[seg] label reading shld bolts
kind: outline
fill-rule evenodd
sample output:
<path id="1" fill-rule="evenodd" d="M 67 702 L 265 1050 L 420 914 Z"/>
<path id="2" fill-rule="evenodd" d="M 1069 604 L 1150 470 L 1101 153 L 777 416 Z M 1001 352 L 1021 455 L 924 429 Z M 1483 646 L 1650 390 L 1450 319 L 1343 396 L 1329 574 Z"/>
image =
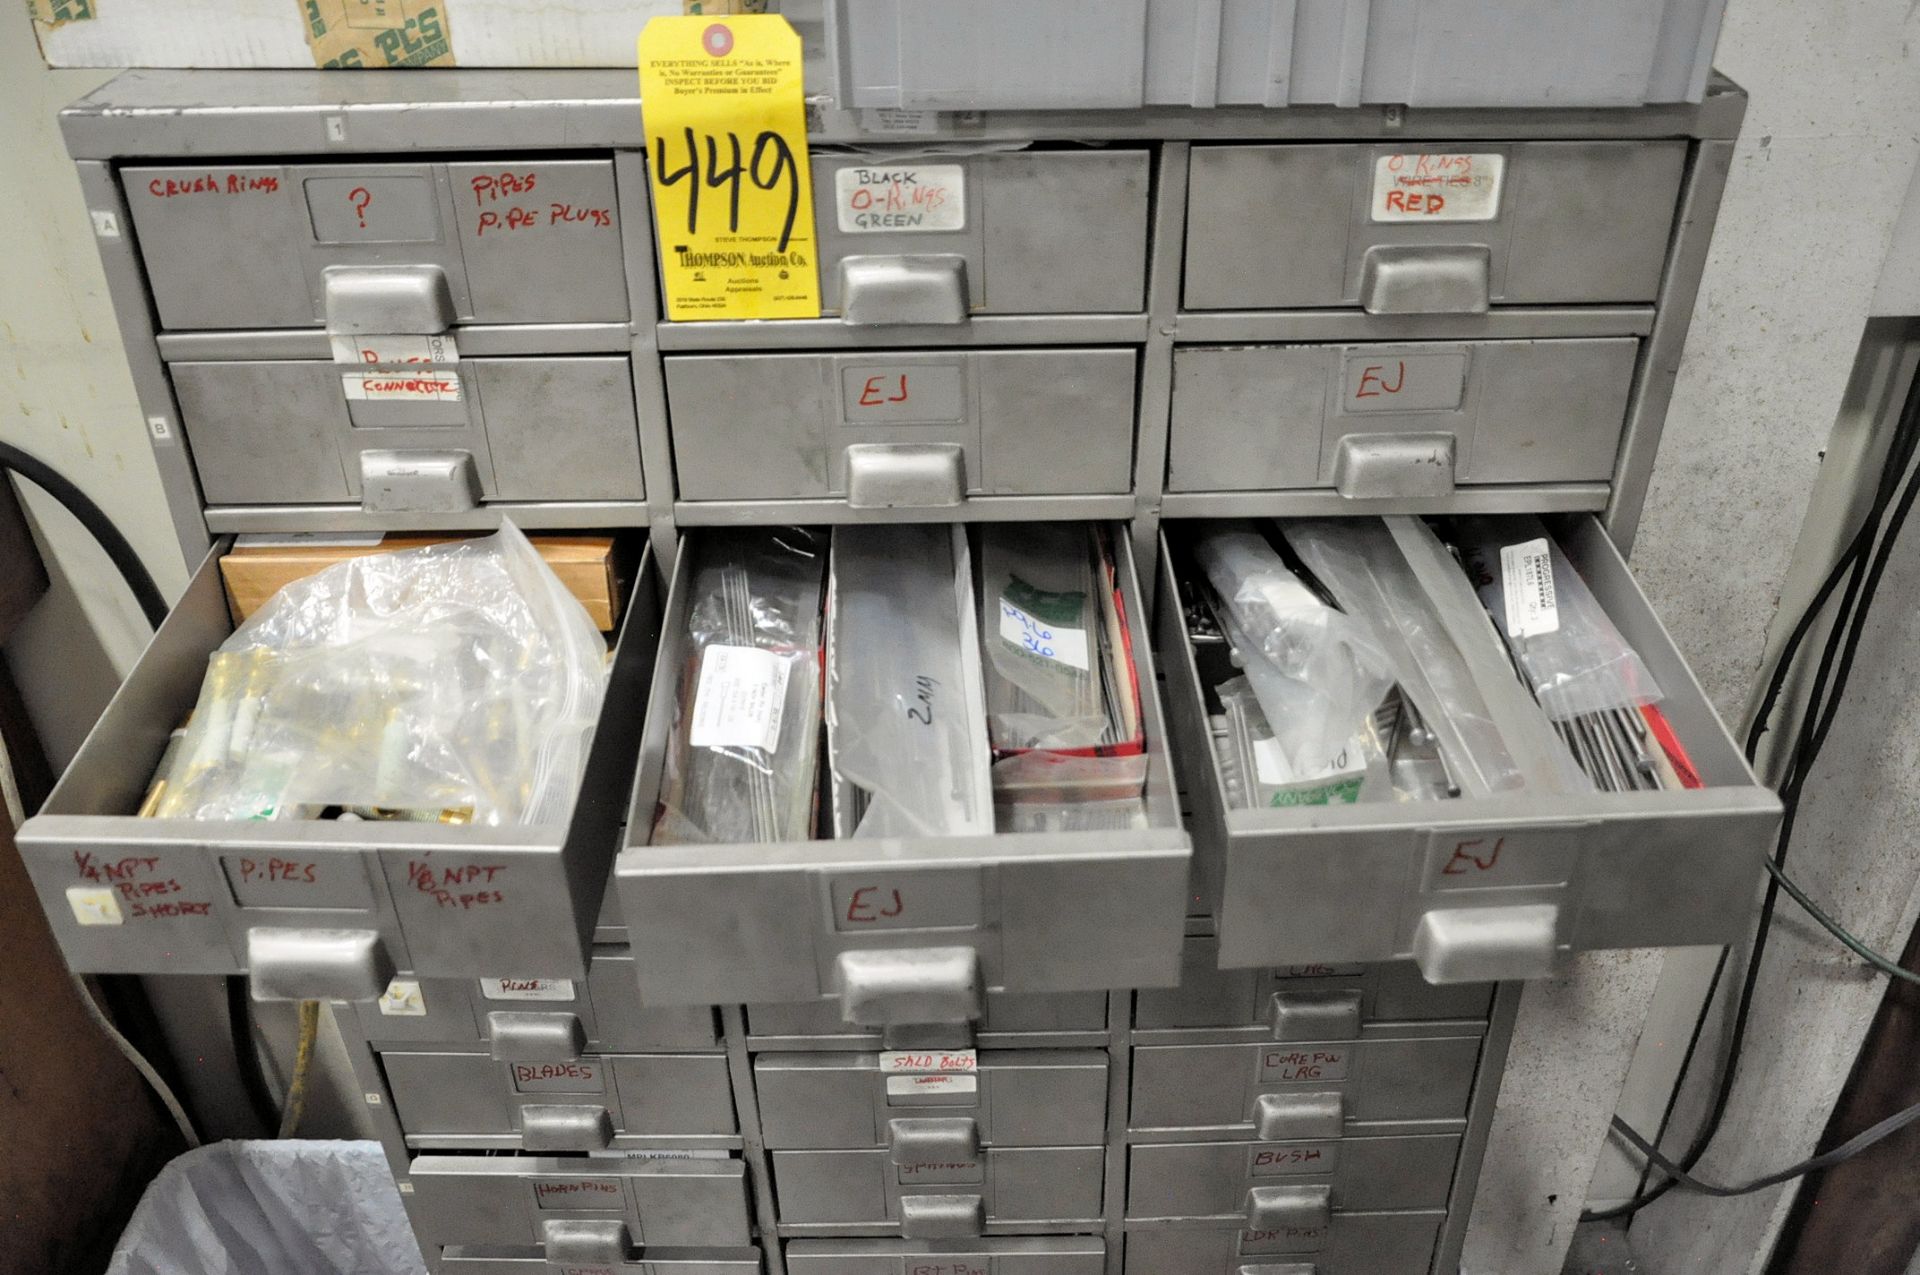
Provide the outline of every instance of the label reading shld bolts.
<path id="1" fill-rule="evenodd" d="M 713 645 L 703 650 L 694 701 L 690 734 L 691 746 L 709 748 L 752 748 L 773 752 L 779 741 L 790 664 L 777 653 L 753 647 Z"/>
<path id="2" fill-rule="evenodd" d="M 1544 537 L 1504 547 L 1500 552 L 1507 629 L 1511 637 L 1521 638 L 1554 633 L 1559 629 L 1550 544 Z"/>

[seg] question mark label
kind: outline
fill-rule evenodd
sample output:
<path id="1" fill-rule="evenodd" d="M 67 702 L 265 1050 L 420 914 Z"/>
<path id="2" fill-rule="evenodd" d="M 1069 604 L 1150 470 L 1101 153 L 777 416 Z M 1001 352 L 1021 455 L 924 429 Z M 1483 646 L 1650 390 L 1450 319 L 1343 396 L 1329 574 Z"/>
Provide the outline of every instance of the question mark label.
<path id="1" fill-rule="evenodd" d="M 359 229 L 366 229 L 366 211 L 372 200 L 372 193 L 365 186 L 357 186 L 349 192 L 347 198 L 354 207 L 358 220 Z"/>

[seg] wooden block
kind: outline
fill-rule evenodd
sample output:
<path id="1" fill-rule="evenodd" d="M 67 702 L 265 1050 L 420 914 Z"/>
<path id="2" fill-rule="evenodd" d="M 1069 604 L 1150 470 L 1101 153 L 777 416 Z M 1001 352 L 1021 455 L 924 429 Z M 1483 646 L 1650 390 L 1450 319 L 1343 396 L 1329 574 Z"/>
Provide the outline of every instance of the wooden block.
<path id="1" fill-rule="evenodd" d="M 453 536 L 389 535 L 376 545 L 295 544 L 238 547 L 221 558 L 221 571 L 235 625 L 249 617 L 285 585 L 348 559 L 470 538 Z M 612 632 L 619 617 L 623 574 L 615 537 L 608 535 L 538 535 L 529 538 L 549 567 L 585 608 L 593 623 L 603 632 Z"/>

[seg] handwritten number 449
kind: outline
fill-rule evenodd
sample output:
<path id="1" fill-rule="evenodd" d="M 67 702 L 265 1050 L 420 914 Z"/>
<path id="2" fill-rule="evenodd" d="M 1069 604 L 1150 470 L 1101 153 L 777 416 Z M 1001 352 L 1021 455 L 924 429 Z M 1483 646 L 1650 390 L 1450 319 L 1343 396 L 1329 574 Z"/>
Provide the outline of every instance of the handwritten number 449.
<path id="1" fill-rule="evenodd" d="M 753 142 L 750 156 L 743 161 L 743 146 L 739 135 L 729 131 L 722 140 L 705 133 L 702 147 L 693 127 L 683 129 L 686 165 L 669 169 L 666 136 L 655 137 L 655 165 L 660 186 L 671 187 L 686 179 L 691 183 L 688 190 L 687 233 L 698 233 L 701 188 L 728 188 L 729 231 L 739 231 L 742 178 L 762 190 L 773 191 L 786 182 L 787 206 L 777 251 L 787 251 L 799 208 L 800 186 L 796 160 L 784 137 L 774 131 L 762 131 Z M 721 167 L 721 145 L 727 148 L 731 160 L 725 168 Z M 705 163 L 703 173 L 701 164 L 703 148 Z"/>

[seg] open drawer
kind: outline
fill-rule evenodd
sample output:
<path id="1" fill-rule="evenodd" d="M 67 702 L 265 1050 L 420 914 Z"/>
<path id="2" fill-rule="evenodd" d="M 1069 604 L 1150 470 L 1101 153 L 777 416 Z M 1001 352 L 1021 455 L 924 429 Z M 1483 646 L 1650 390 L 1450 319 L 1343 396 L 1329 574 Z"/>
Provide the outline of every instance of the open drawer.
<path id="1" fill-rule="evenodd" d="M 1531 789 L 1440 799 L 1235 808 L 1211 734 L 1210 714 L 1219 708 L 1204 678 L 1184 605 L 1191 564 L 1184 548 L 1198 524 L 1169 524 L 1163 540 L 1158 635 L 1175 742 L 1185 759 L 1196 846 L 1196 891 L 1218 918 L 1221 968 L 1413 958 L 1431 983 L 1469 982 L 1544 976 L 1569 952 L 1589 949 L 1728 943 L 1745 933 L 1764 854 L 1780 816 L 1780 803 L 1752 774 L 1600 523 L 1583 514 L 1547 524 L 1566 557 L 1664 692 L 1660 707 L 1704 787 L 1574 793 Z"/>
<path id="2" fill-rule="evenodd" d="M 658 595 L 649 552 L 637 559 L 616 635 L 605 702 L 585 761 L 583 785 L 566 822 L 488 827 L 419 822 L 148 819 L 136 815 L 172 733 L 195 708 L 212 654 L 235 629 L 219 566 L 232 541 L 223 537 L 214 546 L 38 815 L 20 829 L 19 847 L 66 960 L 77 972 L 157 974 L 250 974 L 256 999 L 368 999 L 380 996 L 399 971 L 423 978 L 583 978 L 639 739 L 639 715 L 657 637 Z"/>
<path id="3" fill-rule="evenodd" d="M 625 845 L 616 869 L 621 905 L 629 927 L 643 1005 L 828 1002 L 857 1030 L 938 1024 L 963 1026 L 980 1017 L 984 994 L 1057 992 L 1169 985 L 1178 979 L 1190 852 L 1179 814 L 1151 661 L 1137 617 L 1143 614 L 1128 540 L 1122 529 L 1112 529 L 1113 583 L 1132 629 L 1146 767 L 1142 819 L 1126 828 L 731 844 L 650 844 L 691 657 L 688 641 L 692 564 L 700 555 L 700 532 L 683 539 L 670 594 Z"/>

